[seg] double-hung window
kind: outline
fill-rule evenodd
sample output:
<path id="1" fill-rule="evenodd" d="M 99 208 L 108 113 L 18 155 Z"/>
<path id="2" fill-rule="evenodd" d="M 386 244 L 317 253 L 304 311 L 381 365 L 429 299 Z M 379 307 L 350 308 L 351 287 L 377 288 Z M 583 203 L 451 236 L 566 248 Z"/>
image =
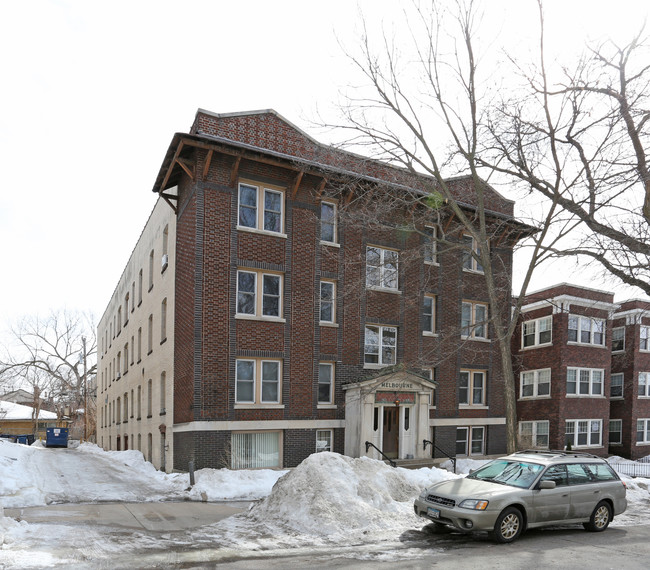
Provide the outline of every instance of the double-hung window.
<path id="1" fill-rule="evenodd" d="M 650 326 L 645 326 L 641 325 L 640 328 L 640 350 L 645 351 L 650 351 L 650 341 L 649 343 L 650 335 Z"/>
<path id="2" fill-rule="evenodd" d="M 590 344 L 603 346 L 605 343 L 605 320 L 575 315 L 569 315 L 568 322 L 568 341 L 583 344 Z"/>
<path id="3" fill-rule="evenodd" d="M 469 370 L 461 370 L 459 382 L 459 405 L 468 405 L 481 406 L 485 405 L 486 379 L 486 375 L 485 371 Z"/>
<path id="4" fill-rule="evenodd" d="M 398 289 L 398 251 L 372 246 L 367 246 L 366 253 L 366 286 L 370 288 L 376 288 L 394 290 Z"/>
<path id="5" fill-rule="evenodd" d="M 638 377 L 638 396 L 642 398 L 650 397 L 650 372 L 639 372 Z"/>
<path id="6" fill-rule="evenodd" d="M 565 426 L 566 445 L 570 444 L 573 448 L 582 447 L 598 447 L 602 445 L 602 419 L 586 419 L 584 420 L 567 420 Z"/>
<path id="7" fill-rule="evenodd" d="M 434 264 L 438 264 L 438 253 L 437 249 L 438 231 L 437 227 L 433 226 L 426 226 L 424 229 L 424 255 L 423 255 L 425 263 Z"/>
<path id="8" fill-rule="evenodd" d="M 383 366 L 394 365 L 396 362 L 397 338 L 397 331 L 396 327 L 368 325 L 365 328 L 364 359 L 365 365 L 379 365 Z"/>
<path id="9" fill-rule="evenodd" d="M 316 430 L 316 452 L 328 452 L 332 451 L 333 430 Z"/>
<path id="10" fill-rule="evenodd" d="M 423 321 L 423 334 L 431 334 L 435 333 L 435 313 L 436 297 L 433 295 L 425 294 L 423 300 L 423 313 L 422 317 Z"/>
<path id="11" fill-rule="evenodd" d="M 636 436 L 636 440 L 637 444 L 650 444 L 650 419 L 637 419 Z"/>
<path id="12" fill-rule="evenodd" d="M 567 395 L 588 396 L 603 396 L 603 387 L 604 371 L 600 369 L 572 368 L 567 368 Z"/>
<path id="13" fill-rule="evenodd" d="M 624 374 L 622 373 L 611 374 L 610 391 L 610 398 L 614 399 L 618 399 L 623 398 Z"/>
<path id="14" fill-rule="evenodd" d="M 462 301 L 461 326 L 461 335 L 466 338 L 487 339 L 488 333 L 487 321 L 488 317 L 488 304 L 466 301 Z"/>
<path id="15" fill-rule="evenodd" d="M 456 444 L 456 455 L 464 456 L 477 455 L 483 455 L 484 451 L 484 440 L 485 428 L 481 426 L 481 427 L 457 427 Z"/>
<path id="16" fill-rule="evenodd" d="M 319 363 L 318 388 L 318 404 L 331 404 L 333 401 L 334 375 L 334 363 Z"/>
<path id="17" fill-rule="evenodd" d="M 238 215 L 238 227 L 255 229 L 273 233 L 282 233 L 284 224 L 284 193 L 279 189 L 243 183 L 239 184 Z"/>
<path id="18" fill-rule="evenodd" d="M 522 327 L 522 348 L 550 344 L 552 339 L 552 316 L 545 317 L 523 322 Z"/>
<path id="19" fill-rule="evenodd" d="M 549 420 L 543 420 L 541 421 L 523 421 L 519 423 L 519 443 L 522 448 L 549 448 Z"/>
<path id="20" fill-rule="evenodd" d="M 337 243 L 337 208 L 336 203 L 328 202 L 321 202 L 320 217 L 321 228 L 320 237 L 321 241 L 329 243 Z"/>
<path id="21" fill-rule="evenodd" d="M 541 369 L 522 372 L 520 378 L 520 398 L 527 398 L 550 397 L 551 369 Z"/>
<path id="22" fill-rule="evenodd" d="M 248 359 L 237 359 L 236 364 L 235 402 L 241 404 L 280 404 L 281 362 L 276 360 Z"/>
<path id="23" fill-rule="evenodd" d="M 625 351 L 625 327 L 617 327 L 612 330 L 612 352 L 621 351 Z"/>
<path id="24" fill-rule="evenodd" d="M 237 314 L 261 317 L 278 318 L 282 317 L 282 275 L 266 273 L 249 270 L 237 270 Z"/>
<path id="25" fill-rule="evenodd" d="M 463 269 L 465 270 L 483 273 L 484 269 L 479 260 L 480 258 L 480 249 L 476 240 L 471 235 L 464 234 L 462 238 L 463 251 L 462 256 Z"/>
<path id="26" fill-rule="evenodd" d="M 334 323 L 336 319 L 335 316 L 335 283 L 331 281 L 320 281 L 320 323 Z"/>
<path id="27" fill-rule="evenodd" d="M 622 444 L 622 419 L 609 419 L 609 444 Z"/>

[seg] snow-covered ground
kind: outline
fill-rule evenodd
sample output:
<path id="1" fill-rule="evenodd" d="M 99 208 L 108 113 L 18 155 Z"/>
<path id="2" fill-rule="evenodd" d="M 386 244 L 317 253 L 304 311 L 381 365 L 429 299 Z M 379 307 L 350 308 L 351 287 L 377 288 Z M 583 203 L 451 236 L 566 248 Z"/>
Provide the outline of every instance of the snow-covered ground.
<path id="1" fill-rule="evenodd" d="M 156 535 L 99 527 L 85 527 L 81 533 L 76 525 L 58 524 L 54 534 L 51 525 L 17 522 L 7 517 L 0 517 L 0 567 L 39 568 L 54 566 L 83 567 L 87 565 L 118 568 L 120 557 L 125 559 L 124 567 L 129 567 L 128 557 L 148 552 L 150 557 L 174 549 L 191 551 L 203 548 L 218 550 L 224 558 L 250 553 L 261 554 L 298 552 L 302 549 L 349 551 L 356 557 L 399 549 L 399 559 L 421 556 L 419 548 L 405 549 L 403 538 L 423 527 L 425 523 L 413 514 L 413 500 L 423 488 L 441 480 L 460 476 L 438 468 L 411 470 L 390 467 L 381 462 L 365 458 L 355 459 L 332 453 L 315 453 L 291 471 L 238 471 L 205 469 L 195 472 L 196 485 L 190 489 L 188 474 L 165 474 L 155 470 L 138 451 L 106 452 L 91 444 L 82 444 L 76 449 L 45 449 L 36 444 L 31 447 L 0 441 L 0 504 L 7 508 L 71 502 L 194 500 L 256 500 L 248 511 L 213 524 L 188 531 Z M 647 523 L 650 512 L 650 479 L 623 477 L 628 489 L 628 511 L 614 520 L 613 525 Z M 459 473 L 466 473 L 479 462 L 464 460 L 458 463 Z M 84 559 L 69 558 L 77 546 L 84 551 Z"/>

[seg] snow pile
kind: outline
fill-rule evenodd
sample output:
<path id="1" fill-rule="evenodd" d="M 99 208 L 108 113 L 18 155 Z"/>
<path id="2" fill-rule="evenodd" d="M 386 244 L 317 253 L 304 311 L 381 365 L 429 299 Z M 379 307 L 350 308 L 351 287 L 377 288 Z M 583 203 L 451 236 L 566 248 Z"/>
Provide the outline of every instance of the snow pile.
<path id="1" fill-rule="evenodd" d="M 185 498 L 188 478 L 180 475 L 168 475 L 156 470 L 138 451 L 106 452 L 93 444 L 83 443 L 76 449 L 46 449 L 37 441 L 32 447 L 0 440 L 0 506 L 11 508 L 38 506 L 54 503 L 71 503 L 109 501 L 133 501 L 137 502 L 167 500 Z"/>
<path id="2" fill-rule="evenodd" d="M 414 499 L 424 487 L 441 480 L 456 477 L 452 474 L 438 469 L 409 470 L 390 467 L 381 462 L 367 458 L 356 459 L 328 452 L 312 454 L 297 467 L 279 480 L 268 497 L 253 507 L 248 515 L 253 520 L 262 524 L 275 525 L 306 534 L 332 537 L 334 535 L 348 536 L 352 533 L 364 533 L 385 530 L 396 526 L 409 527 L 417 524 L 412 505 Z"/>
<path id="3" fill-rule="evenodd" d="M 261 499 L 269 495 L 273 487 L 280 477 L 286 474 L 287 470 L 278 471 L 269 469 L 251 470 L 240 470 L 234 471 L 227 469 L 211 469 L 207 468 L 195 471 L 195 484 L 190 493 L 191 498 L 197 500 L 217 501 L 230 500 L 254 500 Z"/>

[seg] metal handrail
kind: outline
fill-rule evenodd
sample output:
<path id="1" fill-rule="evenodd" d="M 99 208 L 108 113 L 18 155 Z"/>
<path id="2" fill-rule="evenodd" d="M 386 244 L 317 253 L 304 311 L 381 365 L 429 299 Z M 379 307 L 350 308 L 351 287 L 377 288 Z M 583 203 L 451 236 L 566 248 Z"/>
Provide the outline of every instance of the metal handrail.
<path id="1" fill-rule="evenodd" d="M 366 440 L 365 444 L 366 450 L 366 454 L 369 450 L 371 446 L 372 447 L 379 452 L 379 453 L 384 459 L 388 461 L 391 466 L 395 468 L 397 465 L 395 461 L 385 455 L 384 452 L 372 443 Z"/>
<path id="2" fill-rule="evenodd" d="M 423 442 L 423 446 L 424 450 L 426 450 L 427 445 L 431 445 L 433 449 L 437 450 L 452 461 L 454 474 L 456 474 L 456 457 L 449 454 L 449 453 L 435 445 L 432 441 L 424 439 Z M 433 458 L 433 452 L 432 455 Z"/>

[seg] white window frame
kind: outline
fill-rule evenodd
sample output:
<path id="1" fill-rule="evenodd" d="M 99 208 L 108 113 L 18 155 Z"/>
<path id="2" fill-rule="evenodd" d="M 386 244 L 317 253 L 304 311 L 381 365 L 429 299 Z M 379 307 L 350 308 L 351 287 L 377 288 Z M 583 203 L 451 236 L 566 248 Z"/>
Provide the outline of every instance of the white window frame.
<path id="1" fill-rule="evenodd" d="M 463 271 L 478 273 L 484 274 L 484 269 L 480 263 L 480 261 L 474 257 L 473 253 L 480 257 L 480 249 L 476 240 L 469 234 L 463 234 L 462 239 L 463 250 L 462 253 L 462 261 Z M 472 251 L 466 251 L 465 248 L 466 248 Z"/>
<path id="2" fill-rule="evenodd" d="M 244 318 L 260 320 L 271 320 L 284 322 L 283 313 L 283 294 L 284 278 L 283 274 L 244 268 L 237 270 L 236 295 L 236 318 Z M 264 285 L 266 277 L 271 278 L 278 279 L 278 315 L 264 314 L 264 303 L 265 297 L 275 297 L 264 292 Z M 240 291 L 240 274 L 249 274 L 254 276 L 254 280 L 253 291 Z M 243 307 L 240 304 L 240 294 L 252 296 L 253 300 L 253 312 L 245 312 L 239 310 Z"/>
<path id="3" fill-rule="evenodd" d="M 610 445 L 618 445 L 622 444 L 622 419 L 611 419 L 610 417 L 609 424 L 609 434 L 608 441 Z M 612 433 L 618 433 L 619 435 L 618 440 L 612 440 Z M 618 426 L 618 429 L 612 429 L 612 425 Z"/>
<path id="4" fill-rule="evenodd" d="M 459 404 L 460 407 L 486 407 L 487 378 L 487 371 L 475 369 L 460 369 L 458 388 Z M 464 388 L 463 376 L 467 375 L 467 386 Z M 466 390 L 466 397 L 461 396 L 461 390 Z M 481 380 L 479 387 L 477 382 L 479 375 Z M 480 398 L 476 398 L 476 394 L 480 394 Z"/>
<path id="5" fill-rule="evenodd" d="M 280 236 L 285 236 L 284 232 L 285 222 L 285 190 L 281 188 L 267 185 L 262 185 L 257 183 L 243 181 L 238 184 L 237 230 L 251 231 Z M 279 195 L 280 199 L 280 208 L 279 212 L 275 210 L 267 210 L 272 214 L 279 214 L 280 218 L 280 230 L 275 230 L 265 229 L 267 212 L 266 207 L 266 199 L 267 194 Z M 254 190 L 256 198 L 255 205 L 242 204 L 242 188 Z M 242 225 L 242 208 L 255 211 L 255 221 L 254 225 Z"/>
<path id="6" fill-rule="evenodd" d="M 281 360 L 271 359 L 237 358 L 235 365 L 235 404 L 240 405 L 260 406 L 269 405 L 276 405 L 281 404 L 282 392 L 282 364 Z M 265 364 L 273 364 L 277 367 L 275 380 L 273 382 L 276 386 L 276 399 L 265 399 L 264 394 L 264 387 L 265 381 L 263 376 Z M 248 363 L 252 365 L 252 379 L 245 378 L 240 380 L 240 364 Z M 253 394 L 253 399 L 245 399 L 241 392 L 244 382 L 252 384 Z"/>
<path id="7" fill-rule="evenodd" d="M 371 289 L 389 291 L 399 291 L 399 252 L 393 249 L 369 245 L 366 248 L 366 288 Z M 379 256 L 379 265 L 371 265 L 368 259 L 370 251 L 376 251 Z M 386 261 L 387 254 L 395 255 L 395 261 Z"/>
<path id="8" fill-rule="evenodd" d="M 528 421 L 523 421 L 519 422 L 519 434 L 521 443 L 525 448 L 527 444 L 523 443 L 523 436 L 530 436 L 531 440 L 530 445 L 533 448 L 537 448 L 548 449 L 549 447 L 550 436 L 549 432 L 550 422 L 547 420 L 532 420 Z M 539 443 L 538 438 L 546 436 L 546 443 Z M 524 433 L 525 429 L 530 427 L 530 433 Z"/>
<path id="9" fill-rule="evenodd" d="M 610 399 L 614 400 L 623 399 L 624 397 L 624 373 L 612 373 L 610 376 Z M 615 387 L 620 386 L 620 395 L 614 395 L 613 392 Z M 617 381 L 620 377 L 620 383 Z M 615 378 L 617 379 L 616 384 L 615 383 Z"/>
<path id="10" fill-rule="evenodd" d="M 566 392 L 567 396 L 576 397 L 604 397 L 604 386 L 605 374 L 604 369 L 597 369 L 574 367 L 567 367 L 566 378 Z M 575 392 L 569 392 L 569 380 L 571 372 L 575 372 Z M 588 373 L 588 384 L 589 388 L 588 392 L 581 392 L 581 386 L 586 383 L 582 379 L 583 373 Z M 594 392 L 594 385 L 597 384 L 594 380 L 595 373 L 600 373 L 600 392 Z"/>
<path id="11" fill-rule="evenodd" d="M 333 430 L 329 429 L 317 429 L 316 432 L 315 452 L 331 452 L 333 449 Z M 327 434 L 325 438 L 326 439 L 322 439 L 325 434 Z"/>
<path id="12" fill-rule="evenodd" d="M 485 426 L 458 426 L 456 429 L 456 455 L 461 457 L 482 456 L 485 454 L 485 435 L 486 431 Z M 475 452 L 473 449 L 473 442 L 481 440 L 481 448 L 480 452 Z M 459 445 L 457 444 L 464 442 L 464 453 L 459 452 Z M 464 432 L 465 437 L 459 439 L 459 433 Z M 480 433 L 480 438 L 476 436 Z"/>
<path id="13" fill-rule="evenodd" d="M 602 443 L 603 419 L 569 419 L 565 421 L 565 446 L 569 440 L 570 435 L 572 440 L 570 443 L 573 449 L 580 448 L 590 448 L 602 447 Z M 579 444 L 580 435 L 586 433 L 587 443 Z M 591 434 L 597 433 L 599 438 L 597 443 L 592 443 L 592 439 Z M 599 430 L 593 430 L 594 424 L 599 426 Z M 571 430 L 569 429 L 571 425 Z"/>
<path id="14" fill-rule="evenodd" d="M 640 327 L 640 342 L 639 346 L 641 352 L 646 352 L 650 351 L 650 326 L 642 325 Z"/>
<path id="15" fill-rule="evenodd" d="M 624 326 L 620 327 L 616 327 L 612 329 L 612 352 L 621 352 L 625 351 L 625 330 L 626 330 Z M 618 341 L 622 341 L 622 348 L 615 348 L 614 343 Z M 616 336 L 620 333 L 621 338 L 617 340 Z"/>
<path id="16" fill-rule="evenodd" d="M 332 404 L 334 401 L 335 375 L 335 364 L 332 362 L 319 362 L 318 375 L 317 398 L 318 405 L 328 404 Z M 326 385 L 329 385 L 329 395 L 327 399 L 321 399 L 321 387 Z M 329 370 L 329 382 L 322 382 L 323 377 L 320 373 L 325 370 Z"/>
<path id="17" fill-rule="evenodd" d="M 338 244 L 338 205 L 336 202 L 328 201 L 322 201 L 320 207 L 320 239 L 321 243 L 332 244 Z M 323 237 L 323 231 L 325 227 L 332 227 L 332 235 L 333 239 L 330 240 Z M 325 218 L 323 208 L 324 206 L 332 208 L 332 219 L 330 220 Z"/>
<path id="18" fill-rule="evenodd" d="M 423 299 L 422 320 L 423 318 L 423 334 L 431 336 L 435 335 L 436 331 L 436 295 L 430 294 L 424 294 Z M 430 312 L 428 309 L 427 305 L 430 301 Z"/>
<path id="19" fill-rule="evenodd" d="M 398 335 L 397 327 L 391 326 L 373 325 L 369 324 L 365 326 L 364 339 L 364 367 L 370 368 L 375 367 L 381 367 L 390 366 L 396 364 L 397 358 L 397 349 Z M 377 362 L 368 362 L 368 358 L 375 352 L 368 352 L 368 347 L 372 345 L 368 341 L 368 330 L 375 330 L 376 335 L 379 340 L 378 345 Z M 384 362 L 384 349 L 390 349 L 394 357 L 388 362 Z M 394 344 L 387 343 L 388 334 L 391 330 L 393 332 L 394 340 Z"/>
<path id="20" fill-rule="evenodd" d="M 488 303 L 464 300 L 463 299 L 461 309 L 461 338 L 467 339 L 488 340 L 489 307 Z M 481 321 L 477 321 L 477 308 L 480 307 L 484 310 L 485 319 Z M 469 307 L 470 317 L 469 321 L 465 320 L 466 308 Z"/>
<path id="21" fill-rule="evenodd" d="M 650 398 L 650 372 L 638 372 L 638 383 L 637 394 L 638 398 Z"/>
<path id="22" fill-rule="evenodd" d="M 336 323 L 336 284 L 334 281 L 322 279 L 320 282 L 319 316 L 319 323 L 333 324 Z M 324 304 L 331 304 L 331 318 L 329 319 L 323 318 L 323 308 Z M 324 295 L 323 288 L 325 284 L 326 287 L 331 287 L 331 298 L 329 299 Z"/>
<path id="23" fill-rule="evenodd" d="M 551 398 L 551 368 L 547 368 L 542 369 L 522 371 L 520 374 L 520 399 L 524 400 L 529 399 L 536 399 Z M 531 395 L 524 395 L 524 386 L 527 386 L 532 384 L 533 390 Z M 548 392 L 540 394 L 540 385 L 544 385 L 548 383 Z"/>
<path id="24" fill-rule="evenodd" d="M 546 346 L 552 344 L 552 315 L 538 318 L 522 322 L 521 335 L 521 349 L 527 349 L 540 346 Z M 548 340 L 541 341 L 542 334 L 548 332 L 549 336 Z M 532 344 L 526 345 L 526 337 L 532 337 Z"/>
<path id="25" fill-rule="evenodd" d="M 636 445 L 646 445 L 650 444 L 650 419 L 644 418 L 638 418 L 636 424 L 635 441 Z M 643 436 L 639 439 L 639 434 L 642 430 Z"/>
<path id="26" fill-rule="evenodd" d="M 572 314 L 568 316 L 568 344 L 576 344 L 583 345 L 600 346 L 604 347 L 606 343 L 606 321 L 603 319 Z M 595 337 L 598 332 L 598 327 L 602 327 L 602 342 L 599 343 L 595 341 Z M 583 332 L 588 333 L 590 340 L 583 340 L 582 337 Z M 572 331 L 575 331 L 576 340 L 571 340 Z M 577 323 L 577 328 L 571 328 L 572 321 Z"/>
<path id="27" fill-rule="evenodd" d="M 438 226 L 425 226 L 424 231 L 424 253 L 423 257 L 426 264 L 435 265 L 439 265 L 437 244 L 438 240 Z"/>

